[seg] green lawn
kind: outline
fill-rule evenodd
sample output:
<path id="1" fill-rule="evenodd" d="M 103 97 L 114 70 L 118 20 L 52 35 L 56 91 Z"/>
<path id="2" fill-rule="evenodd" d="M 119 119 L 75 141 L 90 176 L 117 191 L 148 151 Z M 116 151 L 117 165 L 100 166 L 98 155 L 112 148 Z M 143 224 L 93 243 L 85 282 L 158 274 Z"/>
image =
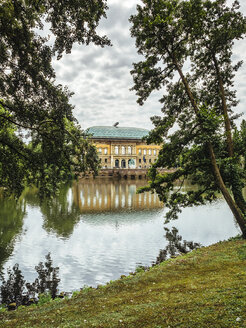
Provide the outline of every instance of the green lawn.
<path id="1" fill-rule="evenodd" d="M 69 300 L 52 301 L 44 305 L 22 308 L 15 311 L 0 313 L 0 327 L 24 328 L 47 327 L 73 328 L 78 327 L 128 327 L 141 328 L 150 327 L 159 328 L 163 327 L 204 328 L 227 328 L 246 327 L 246 241 L 229 241 L 216 244 L 167 261 L 147 271 L 128 276 L 96 289 L 89 288 L 85 289 Z"/>

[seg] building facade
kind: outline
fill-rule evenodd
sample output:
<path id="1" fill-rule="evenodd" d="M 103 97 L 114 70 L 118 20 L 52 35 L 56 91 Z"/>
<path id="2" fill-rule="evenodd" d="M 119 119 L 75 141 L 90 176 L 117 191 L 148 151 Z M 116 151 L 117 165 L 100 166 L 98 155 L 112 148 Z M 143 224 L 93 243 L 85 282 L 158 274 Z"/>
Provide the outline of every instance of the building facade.
<path id="1" fill-rule="evenodd" d="M 152 144 L 148 145 L 141 140 L 144 136 L 148 135 L 149 131 L 145 129 L 129 127 L 107 126 L 94 126 L 87 129 L 94 143 L 97 148 L 101 163 L 102 168 L 120 168 L 124 169 L 149 168 L 157 159 L 160 148 L 160 146 Z"/>

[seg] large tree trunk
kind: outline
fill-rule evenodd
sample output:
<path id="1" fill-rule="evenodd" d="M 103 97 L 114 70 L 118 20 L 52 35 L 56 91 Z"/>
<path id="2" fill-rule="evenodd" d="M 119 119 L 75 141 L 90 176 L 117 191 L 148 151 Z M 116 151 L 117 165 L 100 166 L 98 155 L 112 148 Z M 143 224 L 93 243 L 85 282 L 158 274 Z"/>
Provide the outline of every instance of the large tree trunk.
<path id="1" fill-rule="evenodd" d="M 228 153 L 229 156 L 232 157 L 234 156 L 234 149 L 232 135 L 231 128 L 231 124 L 229 119 L 228 110 L 223 82 L 217 59 L 214 53 L 212 57 L 213 59 L 214 65 L 218 81 L 219 93 L 221 99 L 222 105 L 222 111 L 224 119 L 225 127 L 226 138 Z M 237 181 L 233 181 L 232 184 L 232 192 L 236 203 L 238 207 L 239 207 L 243 214 L 246 214 L 246 203 L 243 196 L 242 191 L 237 185 Z"/>
<path id="2" fill-rule="evenodd" d="M 235 218 L 242 232 L 243 238 L 246 239 L 246 222 L 243 214 L 231 196 L 228 190 L 225 185 L 219 170 L 219 168 L 216 162 L 216 160 L 213 148 L 211 143 L 209 143 L 208 146 L 209 151 L 210 155 L 213 172 L 217 183 L 223 195 Z"/>
<path id="3" fill-rule="evenodd" d="M 242 232 L 243 238 L 246 239 L 246 221 L 244 217 L 245 212 L 239 208 L 226 187 L 217 164 L 213 147 L 210 141 L 208 144 L 208 149 L 210 157 L 212 169 L 215 179 L 216 183 L 224 197 L 234 216 Z M 189 98 L 195 113 L 199 120 L 200 120 L 199 109 L 197 105 L 188 83 L 176 59 L 174 55 L 169 52 L 169 54 L 173 60 L 173 62 L 176 68 L 185 87 L 186 92 Z M 204 130 L 202 122 L 200 121 L 200 127 Z M 227 136 L 230 138 L 230 135 Z"/>
<path id="4" fill-rule="evenodd" d="M 228 113 L 228 109 L 226 101 L 225 92 L 223 82 L 218 64 L 217 60 L 215 55 L 213 55 L 213 58 L 215 69 L 217 76 L 218 80 L 220 97 L 222 102 L 222 111 L 224 119 L 226 136 L 228 152 L 229 156 L 232 157 L 234 156 L 233 142 L 232 139 L 231 126 Z"/>

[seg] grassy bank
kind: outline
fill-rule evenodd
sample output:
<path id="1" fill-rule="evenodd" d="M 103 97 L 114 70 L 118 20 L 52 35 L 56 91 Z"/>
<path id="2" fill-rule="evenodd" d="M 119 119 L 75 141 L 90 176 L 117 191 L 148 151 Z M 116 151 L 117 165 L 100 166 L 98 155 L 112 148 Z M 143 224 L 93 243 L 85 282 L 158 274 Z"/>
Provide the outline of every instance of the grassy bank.
<path id="1" fill-rule="evenodd" d="M 144 272 L 140 272 L 135 275 L 131 275 L 96 289 L 85 289 L 69 300 L 53 301 L 47 304 L 20 309 L 16 311 L 0 313 L 0 327 L 28 328 L 41 327 L 58 327 L 62 328 L 85 327 L 137 327 L 141 328 L 150 327 L 159 328 L 163 327 L 204 328 L 225 328 L 246 327 L 246 241 L 230 241 L 219 243 L 206 248 L 202 248 L 184 256 L 169 260 Z"/>

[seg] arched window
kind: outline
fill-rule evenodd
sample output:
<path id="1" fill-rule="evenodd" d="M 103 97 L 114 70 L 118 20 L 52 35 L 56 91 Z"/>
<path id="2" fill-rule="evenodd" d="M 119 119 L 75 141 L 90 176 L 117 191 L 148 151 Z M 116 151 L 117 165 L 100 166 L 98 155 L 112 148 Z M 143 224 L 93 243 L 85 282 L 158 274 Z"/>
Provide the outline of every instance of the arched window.
<path id="1" fill-rule="evenodd" d="M 115 146 L 115 154 L 117 154 L 118 156 L 119 152 L 119 147 L 117 146 Z"/>
<path id="2" fill-rule="evenodd" d="M 132 154 L 132 147 L 130 146 L 128 146 L 128 154 Z"/>
<path id="3" fill-rule="evenodd" d="M 139 149 L 138 154 L 141 155 L 142 153 L 142 149 Z"/>
<path id="4" fill-rule="evenodd" d="M 108 148 L 105 148 L 104 150 L 104 154 L 107 155 L 108 153 Z"/>
<path id="5" fill-rule="evenodd" d="M 126 154 L 126 150 L 125 146 L 122 146 L 121 152 L 123 156 L 124 155 Z"/>
<path id="6" fill-rule="evenodd" d="M 118 168 L 119 168 L 119 160 L 117 158 L 115 161 L 115 167 Z"/>
<path id="7" fill-rule="evenodd" d="M 147 150 L 145 148 L 143 151 L 144 156 L 145 155 L 147 154 Z"/>
<path id="8" fill-rule="evenodd" d="M 99 148 L 98 149 L 99 154 L 102 154 L 102 148 L 101 147 Z"/>
<path id="9" fill-rule="evenodd" d="M 150 148 L 148 151 L 149 156 L 150 155 L 152 155 L 152 150 Z"/>
<path id="10" fill-rule="evenodd" d="M 124 158 L 121 162 L 121 168 L 126 168 L 126 162 Z"/>
<path id="11" fill-rule="evenodd" d="M 153 153 L 154 151 L 154 156 L 158 155 L 157 154 L 157 152 L 155 148 L 154 150 Z"/>

